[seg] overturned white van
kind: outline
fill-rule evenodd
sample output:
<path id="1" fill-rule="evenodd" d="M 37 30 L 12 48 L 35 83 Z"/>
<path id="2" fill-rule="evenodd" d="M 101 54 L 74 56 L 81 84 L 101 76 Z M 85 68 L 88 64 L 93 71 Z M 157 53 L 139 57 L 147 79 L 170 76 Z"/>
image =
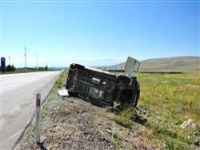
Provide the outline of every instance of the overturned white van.
<path id="1" fill-rule="evenodd" d="M 127 62 L 125 66 L 125 73 L 128 75 L 116 75 L 109 72 L 83 66 L 79 64 L 71 64 L 69 69 L 68 76 L 66 83 L 66 89 L 67 89 L 70 96 L 76 96 L 80 97 L 97 105 L 104 106 L 117 106 L 122 107 L 131 106 L 136 107 L 139 98 L 140 92 L 140 86 L 135 75 L 135 73 L 139 68 L 139 62 L 136 60 L 132 58 L 128 57 Z"/>

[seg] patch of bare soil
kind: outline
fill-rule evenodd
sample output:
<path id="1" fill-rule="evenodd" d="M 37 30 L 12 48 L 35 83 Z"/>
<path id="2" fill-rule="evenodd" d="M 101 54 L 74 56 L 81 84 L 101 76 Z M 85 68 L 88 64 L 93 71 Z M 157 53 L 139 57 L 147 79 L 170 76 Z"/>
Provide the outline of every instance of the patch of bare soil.
<path id="1" fill-rule="evenodd" d="M 104 115 L 101 115 L 106 113 L 105 109 L 95 106 L 90 103 L 78 98 L 69 97 L 57 103 L 57 105 L 49 109 L 42 120 L 41 127 L 41 138 L 44 143 L 44 148 L 51 150 L 84 150 L 103 150 L 110 149 L 108 150 L 119 149 L 160 149 L 158 145 L 154 143 L 148 141 L 143 135 L 147 132 L 144 127 L 136 123 L 135 129 L 126 128 L 118 124 Z M 41 149 L 34 142 L 34 129 L 33 125 L 28 128 L 21 140 L 19 144 L 20 149 Z"/>

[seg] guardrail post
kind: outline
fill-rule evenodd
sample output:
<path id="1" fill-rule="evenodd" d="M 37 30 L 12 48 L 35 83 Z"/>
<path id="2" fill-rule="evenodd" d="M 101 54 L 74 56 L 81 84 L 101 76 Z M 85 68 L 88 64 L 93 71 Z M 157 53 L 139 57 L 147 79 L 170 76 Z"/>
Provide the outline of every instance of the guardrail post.
<path id="1" fill-rule="evenodd" d="M 38 93 L 36 95 L 36 126 L 35 139 L 37 144 L 40 144 L 40 109 L 41 99 L 41 95 L 42 94 Z"/>

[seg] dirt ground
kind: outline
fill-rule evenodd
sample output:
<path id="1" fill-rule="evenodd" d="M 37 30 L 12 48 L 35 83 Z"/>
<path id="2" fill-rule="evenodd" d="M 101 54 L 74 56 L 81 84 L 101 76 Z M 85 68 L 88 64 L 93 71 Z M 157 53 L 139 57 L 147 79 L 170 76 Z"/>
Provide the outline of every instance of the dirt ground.
<path id="1" fill-rule="evenodd" d="M 41 129 L 41 139 L 44 143 L 43 145 L 43 149 L 56 150 L 101 150 L 128 149 L 161 149 L 156 143 L 149 142 L 149 140 L 143 136 L 146 131 L 145 127 L 139 124 L 135 123 L 135 126 L 132 128 L 127 128 L 120 125 L 105 115 L 106 113 L 106 109 L 94 105 L 81 99 L 72 97 L 68 97 L 63 99 L 56 103 L 57 104 L 50 108 L 46 112 L 42 114 Z M 20 150 L 21 149 L 40 149 L 38 145 L 35 144 L 34 139 L 34 121 L 28 128 L 25 132 L 18 146 Z"/>

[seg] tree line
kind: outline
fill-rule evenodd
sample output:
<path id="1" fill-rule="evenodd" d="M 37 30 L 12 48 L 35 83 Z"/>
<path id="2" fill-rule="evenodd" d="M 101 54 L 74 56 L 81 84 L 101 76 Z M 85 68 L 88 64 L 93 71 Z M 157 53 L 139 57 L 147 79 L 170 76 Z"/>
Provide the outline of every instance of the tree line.
<path id="1" fill-rule="evenodd" d="M 21 68 L 17 68 L 13 65 L 7 65 L 6 68 L 6 72 L 13 72 L 18 71 L 16 72 L 20 71 L 18 72 L 29 71 L 48 71 L 48 66 L 47 65 L 43 67 L 33 67 Z"/>

